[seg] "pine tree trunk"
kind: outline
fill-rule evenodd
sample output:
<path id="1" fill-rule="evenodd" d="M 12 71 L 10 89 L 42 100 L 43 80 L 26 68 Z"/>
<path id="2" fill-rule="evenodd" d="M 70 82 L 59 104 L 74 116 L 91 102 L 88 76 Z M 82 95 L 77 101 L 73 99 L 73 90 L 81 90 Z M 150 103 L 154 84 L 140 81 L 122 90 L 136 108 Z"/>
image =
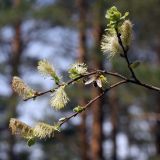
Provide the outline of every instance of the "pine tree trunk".
<path id="1" fill-rule="evenodd" d="M 102 126 L 102 100 L 98 100 L 93 104 L 92 108 L 94 109 L 92 109 L 93 113 L 93 119 L 92 134 L 93 134 L 92 137 L 91 147 L 92 151 L 92 160 L 101 160 L 103 159 L 102 144 L 103 139 Z M 94 97 L 100 94 L 100 93 L 99 89 L 94 89 L 93 92 L 94 94 L 93 95 Z"/>
<path id="2" fill-rule="evenodd" d="M 117 125 L 118 119 L 117 121 L 118 113 L 118 106 L 117 101 L 116 94 L 115 90 L 112 90 L 110 93 L 109 102 L 111 110 L 111 115 L 112 131 L 111 136 L 113 145 L 112 154 L 112 160 L 117 160 L 117 143 L 116 139 L 117 135 Z"/>
<path id="3" fill-rule="evenodd" d="M 11 75 L 11 79 L 13 76 L 17 76 L 19 75 L 19 71 L 18 71 L 20 63 L 20 60 L 22 52 L 22 48 L 21 31 L 21 24 L 20 20 L 17 20 L 13 27 L 15 32 L 14 39 L 13 37 L 12 44 L 12 53 L 10 61 L 11 67 L 12 68 Z M 8 117 L 8 122 L 10 118 L 15 117 L 17 116 L 16 112 L 16 108 L 18 101 L 17 94 L 16 96 L 14 92 L 13 93 L 10 98 L 9 110 Z M 18 158 L 16 157 L 14 152 L 15 138 L 13 135 L 12 136 L 10 131 L 9 134 L 8 141 L 9 145 L 8 156 L 9 160 L 17 160 Z M 18 0 L 14 0 L 13 3 L 13 7 L 15 7 L 16 8 L 19 4 L 20 1 Z"/>
<path id="4" fill-rule="evenodd" d="M 102 160 L 103 158 L 103 151 L 102 144 L 103 140 L 102 123 L 103 115 L 102 111 L 103 99 L 98 99 L 92 106 L 93 117 L 92 134 L 91 144 L 92 156 L 92 160 Z M 91 68 L 96 69 L 102 69 L 102 62 L 100 49 L 100 45 L 102 34 L 102 24 L 101 18 L 103 17 L 101 11 L 102 11 L 103 3 L 102 1 L 97 1 L 96 3 L 95 1 L 94 13 L 93 32 L 94 42 L 93 59 L 92 61 L 93 67 Z M 98 88 L 93 88 L 92 93 L 93 93 L 92 96 L 94 97 L 98 96 L 101 92 L 102 91 Z"/>
<path id="5" fill-rule="evenodd" d="M 86 17 L 87 11 L 86 0 L 77 0 L 77 5 L 79 13 L 79 21 L 78 25 L 79 31 L 79 50 L 78 61 L 84 63 L 86 59 Z M 86 119 L 87 113 L 85 112 L 84 111 L 81 115 L 80 135 L 81 157 L 82 160 L 87 160 L 89 159 L 88 152 L 88 144 L 86 126 Z M 86 102 L 85 97 L 81 97 L 80 101 L 79 99 L 79 104 L 83 106 L 84 104 L 85 106 Z M 84 86 L 79 86 L 81 87 L 80 92 L 82 93 L 84 92 L 83 87 Z"/>

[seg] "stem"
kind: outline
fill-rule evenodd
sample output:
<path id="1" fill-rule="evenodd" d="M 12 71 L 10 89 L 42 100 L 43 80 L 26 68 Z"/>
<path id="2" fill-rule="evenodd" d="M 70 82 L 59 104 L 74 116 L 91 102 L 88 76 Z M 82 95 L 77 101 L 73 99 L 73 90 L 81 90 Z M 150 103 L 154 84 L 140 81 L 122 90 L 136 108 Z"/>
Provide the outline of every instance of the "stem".
<path id="1" fill-rule="evenodd" d="M 106 93 L 110 90 L 118 86 L 124 84 L 122 83 L 126 83 L 129 81 L 127 80 L 123 80 L 121 81 L 120 81 L 116 83 L 113 85 L 112 85 L 101 93 L 101 94 L 97 96 L 93 99 L 89 101 L 86 105 L 81 108 L 83 108 L 82 113 L 83 112 L 90 107 L 92 103 L 93 103 L 100 98 Z M 60 122 L 59 125 L 61 126 L 66 122 L 70 120 L 71 118 L 75 117 L 79 114 L 81 113 L 81 112 L 77 112 L 70 115 L 71 116 L 66 117 L 64 121 Z"/>
<path id="2" fill-rule="evenodd" d="M 144 83 L 143 83 L 139 81 L 132 80 L 128 80 L 128 82 L 141 86 L 142 86 L 148 89 L 160 92 L 160 88 L 159 87 L 155 87 L 155 86 Z"/>
<path id="3" fill-rule="evenodd" d="M 66 82 L 66 85 L 70 85 L 75 82 L 79 80 L 80 79 L 85 78 L 83 77 L 88 77 L 92 75 L 102 73 L 117 77 L 118 78 L 120 78 L 125 80 L 128 79 L 120 74 L 111 72 L 110 72 L 103 70 L 97 70 L 92 72 L 91 72 L 84 75 L 82 75 L 72 80 L 68 80 L 70 81 Z M 43 92 L 37 92 L 35 95 L 25 99 L 23 100 L 26 101 L 30 99 L 34 99 L 35 98 L 43 95 L 48 93 L 52 93 L 61 86 L 65 84 L 59 84 L 58 86 L 53 89 L 48 90 Z"/>
<path id="4" fill-rule="evenodd" d="M 68 80 L 70 81 L 66 82 L 66 85 L 70 85 L 78 80 L 83 78 L 85 77 L 89 77 L 89 76 L 102 73 L 103 74 L 109 75 L 119 78 L 123 80 L 127 80 L 125 81 L 136 84 L 142 86 L 146 88 L 160 92 L 160 88 L 158 87 L 153 86 L 148 84 L 146 84 L 140 81 L 136 78 L 135 80 L 135 77 L 133 81 L 133 79 L 130 79 L 118 73 L 111 72 L 103 70 L 95 70 L 97 71 L 93 71 L 84 75 L 82 75 L 72 80 Z M 48 90 L 44 92 L 39 92 L 38 94 L 38 92 L 33 96 L 26 99 L 23 100 L 26 101 L 30 99 L 35 99 L 35 98 L 43 95 L 48 93 L 52 93 L 61 86 L 65 84 L 64 83 L 59 85 L 53 89 Z"/>
<path id="5" fill-rule="evenodd" d="M 128 49 L 125 49 L 125 48 L 122 41 L 121 36 L 122 35 L 118 32 L 118 28 L 115 28 L 118 40 L 119 43 L 123 51 L 124 57 L 127 63 L 127 65 L 131 73 L 133 78 L 138 82 L 139 82 L 139 81 L 136 76 L 132 68 L 131 68 L 127 53 L 128 53 Z"/>
<path id="6" fill-rule="evenodd" d="M 131 73 L 133 78 L 135 79 L 133 80 L 128 79 L 128 83 L 129 82 L 142 86 L 146 88 L 160 92 L 160 88 L 150 85 L 143 83 L 137 78 L 131 66 L 130 65 L 130 64 L 127 53 L 128 53 L 128 49 L 125 49 L 125 48 L 122 41 L 121 36 L 122 35 L 118 32 L 118 28 L 115 28 L 118 40 L 119 43 L 123 51 L 124 57 L 127 63 L 129 69 Z"/>
<path id="7" fill-rule="evenodd" d="M 59 84 L 58 86 L 53 89 L 48 90 L 43 92 L 37 92 L 35 95 L 25 99 L 23 100 L 26 101 L 30 99 L 34 99 L 35 98 L 43 95 L 48 93 L 52 93 L 61 86 L 65 85 L 64 84 L 63 82 L 63 84 Z M 82 75 L 72 80 L 68 80 L 70 81 L 66 82 L 66 86 L 67 85 L 73 84 L 72 83 L 77 81 L 78 80 L 91 75 L 97 74 L 97 71 L 93 71 L 95 72 L 91 72 L 84 75 Z"/>

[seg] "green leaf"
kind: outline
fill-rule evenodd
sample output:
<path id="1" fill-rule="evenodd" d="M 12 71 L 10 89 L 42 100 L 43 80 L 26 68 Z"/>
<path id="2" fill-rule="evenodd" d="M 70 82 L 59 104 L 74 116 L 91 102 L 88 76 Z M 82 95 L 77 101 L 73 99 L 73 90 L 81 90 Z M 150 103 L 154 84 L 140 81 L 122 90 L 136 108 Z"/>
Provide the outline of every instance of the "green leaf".
<path id="1" fill-rule="evenodd" d="M 121 17 L 121 20 L 125 20 L 126 18 L 129 14 L 129 12 L 125 12 L 124 16 Z"/>
<path id="2" fill-rule="evenodd" d="M 74 108 L 73 111 L 79 113 L 80 113 L 85 109 L 83 107 L 79 106 L 78 106 Z"/>
<path id="3" fill-rule="evenodd" d="M 87 68 L 86 64 L 77 62 L 78 63 L 73 64 L 69 70 L 68 69 L 69 77 L 72 79 L 74 79 L 87 73 Z"/>
<path id="4" fill-rule="evenodd" d="M 30 147 L 35 144 L 35 139 L 32 138 L 27 141 L 27 145 Z"/>
<path id="5" fill-rule="evenodd" d="M 54 126 L 54 130 L 60 132 L 61 127 L 60 129 L 61 126 L 58 124 L 55 124 Z"/>
<path id="6" fill-rule="evenodd" d="M 51 75 L 56 84 L 58 85 L 60 81 L 60 78 L 55 74 L 57 73 L 54 73 Z"/>
<path id="7" fill-rule="evenodd" d="M 129 14 L 129 12 L 127 12 L 123 15 L 122 16 L 121 12 L 114 6 L 109 9 L 107 11 L 105 16 L 108 21 L 108 26 L 107 24 L 108 29 L 106 29 L 110 31 L 110 29 L 113 33 L 112 29 L 113 30 L 118 27 L 119 28 L 122 24 L 126 18 Z"/>
<path id="8" fill-rule="evenodd" d="M 137 61 L 134 62 L 130 64 L 130 67 L 133 69 L 138 67 L 141 63 L 141 62 L 137 60 Z"/>

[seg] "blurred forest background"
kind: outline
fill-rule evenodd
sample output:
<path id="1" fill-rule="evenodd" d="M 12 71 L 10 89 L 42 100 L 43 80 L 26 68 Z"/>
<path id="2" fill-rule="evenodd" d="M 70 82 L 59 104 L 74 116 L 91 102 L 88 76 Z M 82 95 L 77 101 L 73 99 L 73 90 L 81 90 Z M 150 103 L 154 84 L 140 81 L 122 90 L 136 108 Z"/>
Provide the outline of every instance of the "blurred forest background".
<path id="1" fill-rule="evenodd" d="M 156 86 L 160 86 L 160 7 L 160 0 L 54 0 L 0 0 L 0 160 L 62 160 L 66 159 L 71 160 L 160 160 L 160 95 L 153 91 L 145 89 L 139 86 L 131 85 L 124 85 L 109 92 L 103 99 L 96 101 L 88 111 L 73 119 L 63 126 L 62 132 L 52 139 L 48 139 L 44 141 L 38 141 L 33 147 L 28 147 L 25 140 L 18 137 L 12 136 L 8 128 L 9 118 L 16 117 L 31 126 L 40 121 L 46 122 L 51 124 L 64 115 L 68 115 L 77 104 L 84 104 L 93 97 L 99 94 L 99 89 L 92 87 L 70 87 L 67 91 L 71 100 L 68 106 L 63 110 L 58 112 L 52 109 L 49 105 L 49 96 L 43 96 L 36 99 L 25 102 L 14 93 L 11 88 L 11 80 L 14 75 L 19 76 L 28 84 L 39 91 L 44 91 L 55 86 L 50 79 L 45 79 L 38 74 L 36 68 L 38 61 L 42 59 L 48 59 L 55 67 L 64 80 L 68 79 L 66 71 L 75 61 L 85 62 L 91 70 L 96 69 L 104 69 L 116 71 L 129 76 L 125 61 L 119 57 L 115 57 L 112 61 L 108 61 L 100 51 L 100 44 L 101 38 L 107 23 L 105 17 L 105 12 L 110 6 L 115 5 L 121 12 L 130 11 L 129 17 L 133 23 L 134 34 L 132 46 L 129 52 L 130 61 L 139 60 L 142 62 L 140 67 L 135 69 L 137 76 L 143 81 Z M 109 82 L 116 81 L 112 77 Z"/>

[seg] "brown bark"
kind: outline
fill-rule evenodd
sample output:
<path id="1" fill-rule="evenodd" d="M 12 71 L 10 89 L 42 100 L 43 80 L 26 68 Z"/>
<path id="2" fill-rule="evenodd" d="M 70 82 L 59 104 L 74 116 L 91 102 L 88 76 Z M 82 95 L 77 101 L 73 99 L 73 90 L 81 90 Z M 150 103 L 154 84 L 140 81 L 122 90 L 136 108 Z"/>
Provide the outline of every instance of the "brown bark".
<path id="1" fill-rule="evenodd" d="M 102 100 L 97 100 L 92 107 L 94 108 L 92 109 L 93 115 L 93 119 L 92 134 L 93 134 L 92 137 L 91 147 L 92 151 L 92 160 L 101 160 L 103 159 L 102 144 L 103 139 L 102 126 Z M 93 92 L 94 93 L 93 96 L 95 97 L 100 94 L 100 91 L 98 89 L 94 89 Z"/>
<path id="2" fill-rule="evenodd" d="M 78 57 L 78 61 L 84 63 L 86 59 L 86 13 L 87 15 L 86 10 L 87 10 L 86 5 L 86 0 L 77 0 L 77 5 L 79 13 L 79 21 L 78 25 L 79 31 L 79 42 Z M 88 152 L 88 142 L 87 138 L 86 123 L 86 118 L 87 114 L 86 112 L 81 114 L 81 120 L 80 131 L 80 135 L 81 153 L 81 159 L 83 160 L 87 160 L 89 159 Z M 79 99 L 79 104 L 83 106 L 86 102 L 85 97 L 81 97 L 80 101 Z M 82 87 L 84 86 L 79 86 L 81 87 L 80 92 L 83 93 L 84 91 Z"/>
<path id="3" fill-rule="evenodd" d="M 84 62 L 86 59 L 86 21 L 87 9 L 86 0 L 77 0 L 77 5 L 79 13 L 79 19 L 78 23 L 79 33 L 79 46 L 78 50 L 79 54 L 78 55 L 78 59 L 80 62 Z"/>
<path id="4" fill-rule="evenodd" d="M 102 123 L 103 115 L 102 111 L 103 99 L 98 99 L 92 106 L 93 117 L 92 134 L 91 146 L 92 154 L 92 160 L 102 160 L 103 158 L 103 151 L 102 144 L 103 140 Z M 102 69 L 102 60 L 100 54 L 100 45 L 102 34 L 102 25 L 101 18 L 100 18 L 102 15 L 101 10 L 102 12 L 103 2 L 101 1 L 97 1 L 95 4 L 96 8 L 95 6 L 94 14 L 93 29 L 94 43 L 93 58 L 92 62 L 93 66 L 93 69 Z M 101 90 L 97 88 L 93 88 L 92 93 L 93 93 L 92 96 L 94 97 L 98 96 L 101 92 Z"/>
<path id="5" fill-rule="evenodd" d="M 19 75 L 19 71 L 18 71 L 20 63 L 20 60 L 22 52 L 22 48 L 21 31 L 21 23 L 18 19 L 17 21 L 13 26 L 15 33 L 12 42 L 12 53 L 10 61 L 11 67 L 12 69 L 11 74 L 11 78 L 16 75 L 17 76 Z M 16 108 L 18 101 L 17 97 L 14 92 L 13 92 L 10 98 L 9 111 L 8 118 L 8 122 L 10 118 L 15 117 L 17 116 L 16 109 Z M 14 151 L 15 137 L 11 135 L 11 132 L 9 132 L 8 142 L 9 144 L 8 156 L 9 160 L 14 160 L 18 159 L 15 154 Z M 18 0 L 14 0 L 13 3 L 13 7 L 17 7 L 20 1 Z"/>
<path id="6" fill-rule="evenodd" d="M 89 148 L 87 136 L 87 131 L 86 127 L 87 128 L 86 124 L 86 120 L 87 114 L 88 113 L 84 112 L 81 114 L 81 118 L 80 133 L 81 148 L 81 160 L 89 160 L 89 155 L 88 148 Z M 85 102 L 86 101 L 82 102 L 79 104 L 84 104 Z"/>
<path id="7" fill-rule="evenodd" d="M 15 25 L 15 34 L 12 44 L 12 53 L 11 64 L 12 70 L 11 77 L 16 75 L 17 76 L 19 75 L 19 71 L 18 70 L 20 62 L 20 57 L 22 52 L 21 47 L 20 30 L 20 23 L 19 23 Z M 16 93 L 13 93 L 10 98 L 9 113 L 9 118 L 14 117 L 16 117 L 17 116 L 16 111 L 16 107 L 18 102 L 17 95 L 14 94 Z M 14 160 L 15 158 L 13 149 L 14 147 L 15 140 L 14 135 L 13 137 L 10 133 L 8 141 L 9 143 L 9 160 Z"/>
<path id="8" fill-rule="evenodd" d="M 118 107 L 116 94 L 115 90 L 112 90 L 110 93 L 109 102 L 111 110 L 111 115 L 112 131 L 111 136 L 113 145 L 112 156 L 112 160 L 117 160 L 117 144 L 116 140 L 117 132 L 118 124 L 117 126 L 118 119 L 117 121 L 118 113 Z"/>

